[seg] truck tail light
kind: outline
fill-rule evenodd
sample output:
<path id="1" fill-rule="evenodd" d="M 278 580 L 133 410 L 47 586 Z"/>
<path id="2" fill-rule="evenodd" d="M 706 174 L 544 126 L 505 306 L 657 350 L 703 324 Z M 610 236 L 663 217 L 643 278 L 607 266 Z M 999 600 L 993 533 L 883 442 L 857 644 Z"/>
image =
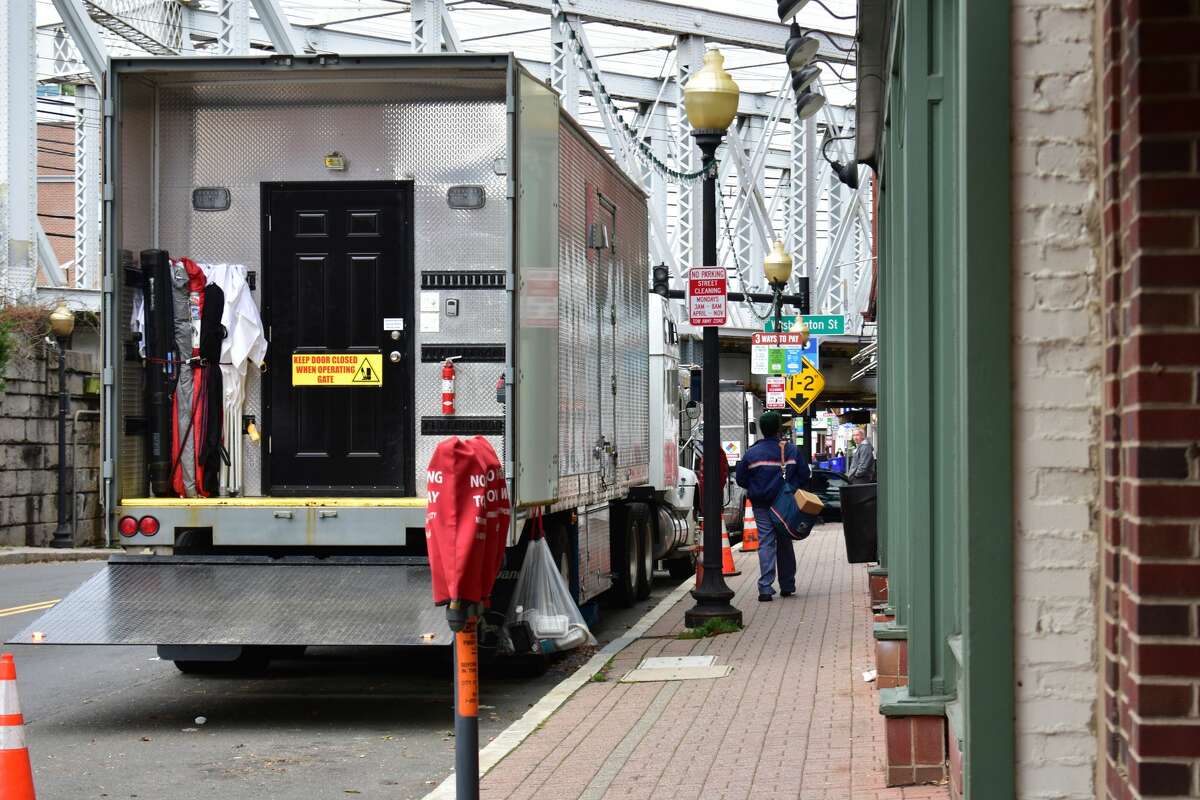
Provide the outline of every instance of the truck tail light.
<path id="1" fill-rule="evenodd" d="M 119 520 L 118 527 L 119 533 L 124 536 L 129 537 L 135 535 L 138 531 L 139 524 L 137 520 L 130 516 L 124 516 Z"/>
<path id="2" fill-rule="evenodd" d="M 142 534 L 148 536 L 154 536 L 159 530 L 159 522 L 154 516 L 143 516 L 138 523 L 138 531 Z"/>

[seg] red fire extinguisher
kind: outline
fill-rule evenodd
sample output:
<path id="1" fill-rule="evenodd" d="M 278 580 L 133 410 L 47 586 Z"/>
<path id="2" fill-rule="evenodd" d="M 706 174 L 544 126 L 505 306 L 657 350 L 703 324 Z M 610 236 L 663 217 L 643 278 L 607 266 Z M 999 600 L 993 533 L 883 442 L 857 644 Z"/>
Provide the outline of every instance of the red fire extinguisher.
<path id="1" fill-rule="evenodd" d="M 443 361 L 442 368 L 442 415 L 455 415 L 455 371 L 454 360 L 458 357 L 451 357 Z"/>

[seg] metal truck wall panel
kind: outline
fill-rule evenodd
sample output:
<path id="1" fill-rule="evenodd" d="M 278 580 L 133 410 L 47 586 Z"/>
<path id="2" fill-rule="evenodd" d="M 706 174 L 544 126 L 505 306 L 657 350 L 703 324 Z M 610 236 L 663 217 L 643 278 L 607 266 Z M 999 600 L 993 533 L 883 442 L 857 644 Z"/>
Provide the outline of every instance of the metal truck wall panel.
<path id="1" fill-rule="evenodd" d="M 560 269 L 560 408 L 559 447 L 560 497 L 615 497 L 615 488 L 644 482 L 649 478 L 647 289 L 649 272 L 646 197 L 613 163 L 593 140 L 564 115 L 561 124 L 559 184 Z"/>
<path id="2" fill-rule="evenodd" d="M 557 436 L 560 417 L 558 398 L 562 381 L 558 367 L 558 355 L 562 340 L 559 329 L 559 226 L 553 224 L 557 204 L 560 153 L 558 96 L 548 87 L 522 71 L 515 72 L 514 160 L 516 185 L 514 270 L 517 298 L 515 320 L 516 346 L 514 399 L 515 451 L 514 501 L 518 505 L 551 504 L 559 494 Z"/>

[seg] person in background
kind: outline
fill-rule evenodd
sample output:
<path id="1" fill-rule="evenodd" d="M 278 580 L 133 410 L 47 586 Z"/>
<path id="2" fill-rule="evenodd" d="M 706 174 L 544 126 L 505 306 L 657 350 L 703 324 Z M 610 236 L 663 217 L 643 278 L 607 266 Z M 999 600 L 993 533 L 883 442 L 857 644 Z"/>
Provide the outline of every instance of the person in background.
<path id="1" fill-rule="evenodd" d="M 778 412 L 772 410 L 764 413 L 759 420 L 759 429 L 764 437 L 750 447 L 736 467 L 735 478 L 738 485 L 745 489 L 752 506 L 759 537 L 758 555 L 760 568 L 758 586 L 760 603 L 773 600 L 777 564 L 780 593 L 784 598 L 795 593 L 796 562 L 792 539 L 786 535 L 777 537 L 770 512 L 771 506 L 786 483 L 792 489 L 805 488 L 811 473 L 795 445 L 783 441 L 780 436 L 782 418 Z"/>
<path id="2" fill-rule="evenodd" d="M 866 439 L 865 432 L 860 428 L 854 431 L 853 437 L 856 447 L 851 456 L 847 477 L 852 484 L 874 483 L 876 478 L 876 472 L 875 459 L 871 443 Z"/>

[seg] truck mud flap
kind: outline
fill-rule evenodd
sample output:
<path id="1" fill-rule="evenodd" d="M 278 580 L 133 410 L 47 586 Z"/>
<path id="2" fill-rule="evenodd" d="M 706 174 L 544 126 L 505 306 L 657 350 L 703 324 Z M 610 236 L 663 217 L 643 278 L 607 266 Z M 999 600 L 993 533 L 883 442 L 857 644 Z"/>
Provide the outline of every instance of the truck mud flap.
<path id="1" fill-rule="evenodd" d="M 452 641 L 443 608 L 433 606 L 429 568 L 426 559 L 409 557 L 298 557 L 277 559 L 255 556 L 117 556 L 110 558 L 106 567 L 7 643 L 11 644 L 144 645 L 388 645 L 449 645 Z"/>

